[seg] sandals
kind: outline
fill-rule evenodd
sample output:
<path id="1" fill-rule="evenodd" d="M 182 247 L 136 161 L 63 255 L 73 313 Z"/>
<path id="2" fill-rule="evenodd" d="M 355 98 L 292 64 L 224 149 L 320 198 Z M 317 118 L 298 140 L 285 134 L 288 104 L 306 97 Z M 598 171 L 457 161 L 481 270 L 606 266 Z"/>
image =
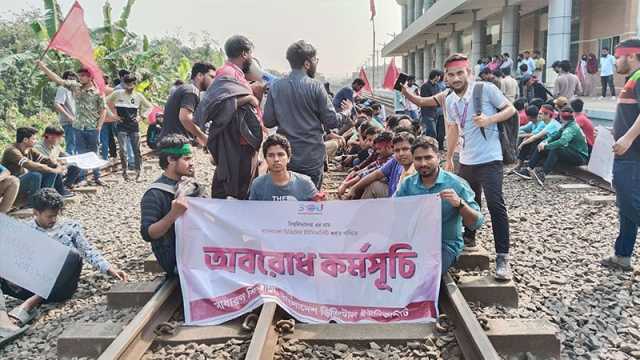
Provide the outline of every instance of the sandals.
<path id="1" fill-rule="evenodd" d="M 4 329 L 0 328 L 0 349 L 1 349 L 8 344 L 26 332 L 30 327 L 29 325 L 25 325 L 16 330 L 12 330 Z"/>
<path id="2" fill-rule="evenodd" d="M 23 307 L 18 306 L 8 313 L 8 316 L 16 321 L 16 325 L 23 327 L 29 323 L 39 315 L 39 311 L 37 309 L 33 309 L 31 312 L 27 312 Z"/>

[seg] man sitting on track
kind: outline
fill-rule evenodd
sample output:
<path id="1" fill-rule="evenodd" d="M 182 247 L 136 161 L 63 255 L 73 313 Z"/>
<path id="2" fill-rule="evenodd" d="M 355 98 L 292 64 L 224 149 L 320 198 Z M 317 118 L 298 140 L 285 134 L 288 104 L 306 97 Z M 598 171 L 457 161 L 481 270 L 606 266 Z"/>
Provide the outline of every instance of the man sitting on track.
<path id="1" fill-rule="evenodd" d="M 573 115 L 573 111 L 568 105 L 560 110 L 560 117 L 563 124 L 561 128 L 550 137 L 539 144 L 532 154 L 528 164 L 528 171 L 530 176 L 534 178 L 538 182 L 540 186 L 544 186 L 545 176 L 549 174 L 555 167 L 558 161 L 570 166 L 577 166 L 584 165 L 589 161 L 588 149 L 586 140 L 579 126 L 576 122 Z M 541 169 L 536 167 L 543 164 Z"/>
<path id="2" fill-rule="evenodd" d="M 141 226 L 140 231 L 143 239 L 151 243 L 153 252 L 162 268 L 170 275 L 177 275 L 176 260 L 176 249 L 175 222 L 188 208 L 185 196 L 199 196 L 202 189 L 190 179 L 194 176 L 194 167 L 190 142 L 184 135 L 172 134 L 162 138 L 158 144 L 159 163 L 163 171 L 162 176 L 149 186 L 141 201 Z"/>
<path id="3" fill-rule="evenodd" d="M 352 170 L 338 188 L 338 196 L 341 197 L 354 185 L 361 179 L 367 175 L 378 169 L 388 161 L 390 160 L 393 155 L 393 146 L 392 142 L 394 134 L 388 130 L 380 133 L 374 138 L 373 143 L 374 153 L 363 163 L 353 168 Z"/>
<path id="4" fill-rule="evenodd" d="M 406 178 L 399 186 L 393 197 L 412 196 L 430 194 L 440 194 L 442 201 L 442 271 L 446 272 L 449 267 L 453 265 L 460 254 L 464 246 L 462 230 L 462 225 L 472 229 L 477 229 L 482 225 L 484 220 L 479 207 L 475 200 L 475 195 L 466 181 L 459 177 L 439 167 L 440 161 L 437 140 L 429 137 L 421 136 L 412 144 L 413 163 L 417 173 Z"/>
<path id="5" fill-rule="evenodd" d="M 60 143 L 64 135 L 64 130 L 60 128 L 50 126 L 45 128 L 42 140 L 35 144 L 33 149 L 49 159 L 52 163 L 65 168 L 65 162 L 64 157 L 69 156 L 61 147 Z M 77 184 L 81 173 L 81 169 L 74 165 L 68 165 L 65 169 L 64 178 L 62 175 L 57 176 L 53 187 L 63 196 L 71 196 L 72 194 L 68 190 Z"/>
<path id="6" fill-rule="evenodd" d="M 32 196 L 33 210 L 33 220 L 26 223 L 31 227 L 46 234 L 53 239 L 70 248 L 70 250 L 48 298 L 44 299 L 4 279 L 0 279 L 0 341 L 2 341 L 2 333 L 7 331 L 15 331 L 20 327 L 24 327 L 38 315 L 36 309 L 42 302 L 61 302 L 70 299 L 76 291 L 84 259 L 100 272 L 107 273 L 121 281 L 128 282 L 128 274 L 108 262 L 96 248 L 85 238 L 82 225 L 75 221 L 64 221 L 58 222 L 58 216 L 64 208 L 63 197 L 51 188 L 43 188 Z M 2 315 L 7 309 L 3 309 L 4 301 L 2 293 L 25 301 L 7 314 L 10 319 Z"/>
<path id="7" fill-rule="evenodd" d="M 394 136 L 392 141 L 394 150 L 394 157 L 392 158 L 379 169 L 364 177 L 354 185 L 348 195 L 349 199 L 358 198 L 358 194 L 362 193 L 361 199 L 372 199 L 389 197 L 393 195 L 404 174 L 406 177 L 413 167 L 413 159 L 411 153 L 411 147 L 415 139 L 413 135 L 407 132 L 400 132 Z"/>
<path id="8" fill-rule="evenodd" d="M 287 167 L 291 157 L 291 147 L 287 139 L 283 135 L 275 134 L 268 137 L 263 144 L 263 154 L 268 166 L 269 173 L 256 178 L 251 185 L 249 200 L 272 201 L 319 201 L 324 199 L 324 195 L 317 190 L 314 184 L 308 176 L 291 171 L 289 171 Z"/>
<path id="9" fill-rule="evenodd" d="M 1 164 L 10 171 L 12 175 L 17 177 L 20 181 L 17 203 L 20 204 L 30 201 L 32 195 L 40 189 L 46 187 L 53 187 L 56 181 L 56 177 L 64 173 L 64 168 L 53 163 L 46 157 L 32 148 L 36 142 L 36 138 L 37 130 L 30 127 L 21 127 L 16 130 L 16 143 L 6 147 L 2 156 Z"/>

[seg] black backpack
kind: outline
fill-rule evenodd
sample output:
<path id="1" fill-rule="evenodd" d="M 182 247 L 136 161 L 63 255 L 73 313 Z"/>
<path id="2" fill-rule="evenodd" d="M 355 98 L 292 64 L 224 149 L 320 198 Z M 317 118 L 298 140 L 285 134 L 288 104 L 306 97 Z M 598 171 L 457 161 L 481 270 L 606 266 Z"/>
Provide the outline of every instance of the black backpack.
<path id="1" fill-rule="evenodd" d="M 518 147 L 519 118 L 517 112 L 509 119 L 502 122 L 498 123 L 498 129 L 503 158 L 503 163 L 507 165 L 517 163 Z M 482 109 L 482 102 L 483 82 L 476 82 L 474 86 L 472 97 L 473 97 L 473 103 L 477 113 L 481 113 L 478 109 Z M 480 127 L 481 134 L 486 138 L 485 129 Z"/>

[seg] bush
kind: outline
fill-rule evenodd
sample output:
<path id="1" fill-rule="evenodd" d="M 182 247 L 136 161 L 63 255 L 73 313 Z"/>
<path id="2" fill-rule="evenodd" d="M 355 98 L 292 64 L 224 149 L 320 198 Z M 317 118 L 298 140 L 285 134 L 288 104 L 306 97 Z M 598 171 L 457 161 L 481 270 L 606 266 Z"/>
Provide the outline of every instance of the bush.
<path id="1" fill-rule="evenodd" d="M 7 113 L 7 119 L 0 119 L 0 151 L 3 151 L 6 146 L 15 142 L 16 128 L 30 126 L 39 130 L 39 134 L 41 135 L 46 127 L 52 125 L 59 125 L 57 113 L 47 109 L 35 115 L 27 116 L 22 115 L 15 107 L 11 107 Z"/>

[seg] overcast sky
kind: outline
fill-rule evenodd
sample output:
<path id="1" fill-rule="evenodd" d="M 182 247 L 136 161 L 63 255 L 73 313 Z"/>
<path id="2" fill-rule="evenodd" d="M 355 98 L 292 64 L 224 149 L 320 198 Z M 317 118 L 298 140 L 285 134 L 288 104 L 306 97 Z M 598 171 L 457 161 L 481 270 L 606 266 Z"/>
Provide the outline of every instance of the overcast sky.
<path id="1" fill-rule="evenodd" d="M 289 44 L 302 38 L 315 45 L 319 53 L 319 71 L 332 77 L 345 75 L 354 71 L 365 62 L 372 52 L 372 42 L 369 0 L 179 0 L 136 0 L 129 22 L 130 30 L 153 38 L 169 34 L 181 34 L 182 39 L 187 40 L 189 32 L 199 33 L 207 31 L 222 44 L 228 36 L 238 33 L 244 34 L 253 40 L 256 46 L 254 53 L 266 67 L 284 71 L 289 69 L 284 54 Z M 400 32 L 400 9 L 395 0 L 376 0 L 377 10 L 376 24 L 377 42 L 389 42 L 392 38 L 386 34 Z M 80 0 L 89 27 L 101 26 L 103 0 Z M 5 18 L 9 12 L 29 8 L 42 8 L 42 0 L 1 0 L 0 12 Z M 112 0 L 113 16 L 117 19 L 126 0 Z M 74 0 L 59 0 L 65 15 Z"/>

